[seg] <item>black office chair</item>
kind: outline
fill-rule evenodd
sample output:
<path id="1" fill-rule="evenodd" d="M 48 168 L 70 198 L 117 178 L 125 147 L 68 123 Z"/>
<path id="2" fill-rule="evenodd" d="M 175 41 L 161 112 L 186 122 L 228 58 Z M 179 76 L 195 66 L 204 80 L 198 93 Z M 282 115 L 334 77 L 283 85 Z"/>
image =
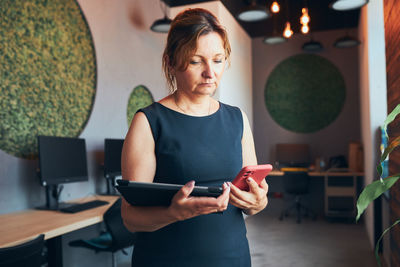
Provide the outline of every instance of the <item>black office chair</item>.
<path id="1" fill-rule="evenodd" d="M 122 220 L 121 213 L 121 197 L 104 213 L 104 222 L 106 227 L 106 231 L 101 233 L 100 236 L 87 240 L 76 240 L 69 242 L 69 245 L 73 247 L 84 247 L 93 250 L 97 253 L 103 251 L 112 253 L 112 258 L 113 266 L 116 266 L 116 259 L 114 253 L 120 250 L 126 255 L 128 254 L 122 249 L 135 245 L 134 244 L 136 237 L 134 233 L 129 232 L 125 227 Z"/>
<path id="2" fill-rule="evenodd" d="M 313 219 L 317 219 L 315 213 L 307 207 L 302 204 L 301 199 L 302 196 L 308 194 L 309 190 L 309 177 L 306 171 L 290 171 L 285 171 L 283 178 L 282 176 L 283 182 L 284 191 L 289 194 L 294 195 L 294 202 L 289 207 L 282 211 L 279 219 L 283 221 L 283 218 L 288 216 L 291 210 L 296 210 L 297 219 L 297 223 L 301 223 L 302 215 L 306 216 L 311 215 Z"/>
<path id="3" fill-rule="evenodd" d="M 11 247 L 0 248 L 0 267 L 24 267 L 28 266 L 33 267 L 39 267 L 43 264 L 43 259 L 44 237 L 43 233 L 34 239 L 29 241 L 22 244 Z"/>

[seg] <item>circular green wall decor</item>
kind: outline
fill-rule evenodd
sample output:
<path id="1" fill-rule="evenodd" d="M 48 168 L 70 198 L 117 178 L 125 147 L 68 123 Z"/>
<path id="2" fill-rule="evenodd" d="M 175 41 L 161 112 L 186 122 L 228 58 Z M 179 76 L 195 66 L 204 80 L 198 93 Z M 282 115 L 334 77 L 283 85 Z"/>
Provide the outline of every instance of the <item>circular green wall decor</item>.
<path id="1" fill-rule="evenodd" d="M 300 133 L 308 133 L 315 132 L 327 126 L 334 121 L 341 111 L 345 100 L 346 90 L 344 80 L 338 69 L 331 62 L 324 58 L 316 55 L 306 54 L 299 54 L 291 57 L 281 62 L 271 73 L 266 84 L 264 94 L 266 107 L 271 116 L 279 125 L 288 130 Z"/>
<path id="2" fill-rule="evenodd" d="M 0 103 L 0 149 L 14 156 L 25 158 L 35 158 L 37 154 L 37 135 L 43 135 L 73 137 L 79 136 L 88 121 L 94 101 L 96 86 L 96 67 L 94 46 L 89 28 L 80 8 L 76 0 L 1 0 L 0 5 Z"/>
<path id="3" fill-rule="evenodd" d="M 128 126 L 130 126 L 132 120 L 136 112 L 140 109 L 146 107 L 154 102 L 153 96 L 152 95 L 150 91 L 143 85 L 138 85 L 140 86 L 135 87 L 130 95 L 128 102 L 127 111 L 127 118 Z"/>

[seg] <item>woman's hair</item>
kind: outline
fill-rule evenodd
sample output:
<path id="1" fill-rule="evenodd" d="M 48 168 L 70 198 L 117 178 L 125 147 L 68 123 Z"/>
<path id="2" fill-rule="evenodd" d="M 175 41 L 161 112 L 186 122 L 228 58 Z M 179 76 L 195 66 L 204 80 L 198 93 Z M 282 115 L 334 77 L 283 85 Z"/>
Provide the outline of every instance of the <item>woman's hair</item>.
<path id="1" fill-rule="evenodd" d="M 162 62 L 162 66 L 170 92 L 173 93 L 176 89 L 176 83 L 172 68 L 183 72 L 188 66 L 190 60 L 197 48 L 197 41 L 199 37 L 210 33 L 215 32 L 219 34 L 223 42 L 223 46 L 225 51 L 225 58 L 229 63 L 229 58 L 231 49 L 226 30 L 219 22 L 217 18 L 212 13 L 207 10 L 199 8 L 188 9 L 181 12 L 175 17 L 171 24 L 167 39 L 167 43 L 163 55 Z"/>

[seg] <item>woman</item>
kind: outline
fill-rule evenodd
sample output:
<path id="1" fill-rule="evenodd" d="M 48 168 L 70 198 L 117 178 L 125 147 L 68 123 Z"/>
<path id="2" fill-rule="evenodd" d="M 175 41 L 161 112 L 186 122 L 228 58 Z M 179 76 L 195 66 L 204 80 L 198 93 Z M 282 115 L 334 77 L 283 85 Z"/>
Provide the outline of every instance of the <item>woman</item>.
<path id="1" fill-rule="evenodd" d="M 140 111 L 135 115 L 125 140 L 122 155 L 122 175 L 124 179 L 145 182 L 160 182 L 186 185 L 174 196 L 170 207 L 143 207 L 131 206 L 123 200 L 122 213 L 124 223 L 129 230 L 138 233 L 138 239 L 134 247 L 132 266 L 230 266 L 246 267 L 251 265 L 245 226 L 242 211 L 250 215 L 258 213 L 267 206 L 267 196 L 268 186 L 264 180 L 259 187 L 250 177 L 248 181 L 250 192 L 242 191 L 230 183 L 243 166 L 257 164 L 253 139 L 247 117 L 239 109 L 214 100 L 211 96 L 215 93 L 230 55 L 230 46 L 226 31 L 209 11 L 202 9 L 189 9 L 177 15 L 171 25 L 163 58 L 163 68 L 171 91 L 170 95 Z M 217 198 L 189 196 L 195 184 L 208 186 L 223 185 L 223 194 Z"/>

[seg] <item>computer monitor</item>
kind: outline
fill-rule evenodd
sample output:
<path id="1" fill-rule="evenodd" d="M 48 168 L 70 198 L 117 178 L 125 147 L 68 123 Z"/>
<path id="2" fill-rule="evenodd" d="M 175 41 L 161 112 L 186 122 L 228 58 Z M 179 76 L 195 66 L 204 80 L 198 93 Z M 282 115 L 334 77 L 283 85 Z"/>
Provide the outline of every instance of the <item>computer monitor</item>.
<path id="1" fill-rule="evenodd" d="M 40 171 L 40 179 L 43 186 L 85 181 L 88 181 L 87 161 L 86 154 L 86 145 L 84 139 L 63 137 L 45 136 L 38 136 L 39 165 Z"/>
<path id="2" fill-rule="evenodd" d="M 280 167 L 308 167 L 311 161 L 310 158 L 310 149 L 308 144 L 276 144 L 276 160 Z"/>
<path id="3" fill-rule="evenodd" d="M 124 141 L 124 139 L 105 139 L 104 144 L 104 176 L 107 178 L 111 177 L 120 176 L 121 174 L 121 159 L 122 149 Z"/>
<path id="4" fill-rule="evenodd" d="M 115 177 L 121 176 L 121 158 L 122 150 L 124 139 L 113 139 L 107 138 L 104 142 L 104 176 L 107 180 L 107 194 L 111 195 L 112 194 L 117 194 L 114 188 L 115 184 Z"/>
<path id="5" fill-rule="evenodd" d="M 85 139 L 77 138 L 46 136 L 38 136 L 39 168 L 39 175 L 41 184 L 46 187 L 46 209 L 58 209 L 58 200 L 63 187 L 62 184 L 75 182 L 88 181 L 88 176 Z"/>

